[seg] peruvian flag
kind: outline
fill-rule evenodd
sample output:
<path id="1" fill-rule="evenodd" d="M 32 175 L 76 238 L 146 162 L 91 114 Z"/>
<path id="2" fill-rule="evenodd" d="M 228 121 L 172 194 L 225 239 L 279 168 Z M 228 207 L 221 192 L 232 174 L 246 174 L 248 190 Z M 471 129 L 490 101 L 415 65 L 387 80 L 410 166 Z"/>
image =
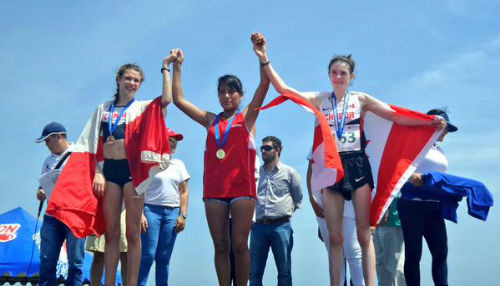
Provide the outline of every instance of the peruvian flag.
<path id="1" fill-rule="evenodd" d="M 364 133 L 368 143 L 365 150 L 371 165 L 375 186 L 371 208 L 370 221 L 370 226 L 377 226 L 385 212 L 403 185 L 409 178 L 441 132 L 434 127 L 424 126 L 403 126 L 377 116 L 368 111 L 362 119 Z M 320 112 L 307 100 L 297 95 L 291 94 L 283 94 L 272 101 L 261 109 L 266 109 L 280 104 L 287 100 L 291 100 L 313 112 L 316 116 L 316 121 L 312 153 L 312 167 L 311 188 L 318 202 L 322 202 L 321 189 L 331 186 L 339 182 L 343 177 L 344 172 L 333 134 L 324 115 Z M 401 116 L 432 121 L 435 117 L 391 105 L 389 107 Z"/>
<path id="2" fill-rule="evenodd" d="M 103 140 L 100 130 L 102 116 L 109 108 L 111 102 L 107 102 L 99 106 L 86 125 L 76 144 L 72 145 L 68 151 L 72 152 L 61 174 L 58 179 L 48 205 L 46 212 L 66 224 L 76 237 L 82 238 L 92 234 L 102 235 L 105 229 L 102 207 L 102 200 L 97 199 L 93 190 L 93 182 L 96 164 L 100 164 L 102 170 L 103 154 Z M 153 175 L 161 169 L 168 167 L 168 162 L 170 158 L 170 150 L 163 111 L 161 104 L 161 96 L 152 101 L 136 101 L 126 110 L 125 146 L 133 183 L 137 193 L 142 194 L 147 188 Z"/>

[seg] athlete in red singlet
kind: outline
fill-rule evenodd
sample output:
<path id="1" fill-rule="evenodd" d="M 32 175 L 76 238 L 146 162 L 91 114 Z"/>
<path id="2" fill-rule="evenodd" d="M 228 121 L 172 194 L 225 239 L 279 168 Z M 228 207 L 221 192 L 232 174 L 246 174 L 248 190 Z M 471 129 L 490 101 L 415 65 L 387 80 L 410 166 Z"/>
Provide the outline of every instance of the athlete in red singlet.
<path id="1" fill-rule="evenodd" d="M 255 173 L 255 168 L 256 150 L 253 135 L 247 128 L 243 114 L 241 113 L 235 115 L 235 119 L 232 123 L 224 150 L 226 156 L 222 159 L 217 158 L 217 153 L 219 147 L 215 139 L 215 131 L 216 125 L 215 119 L 208 131 L 204 161 L 205 168 L 204 175 L 204 199 L 233 199 L 241 197 L 250 197 L 255 198 L 256 194 Z M 219 124 L 219 134 L 224 134 L 223 131 L 228 129 L 229 120 L 224 120 L 221 118 Z"/>
<path id="2" fill-rule="evenodd" d="M 229 223 L 229 214 L 232 218 L 232 245 L 235 256 L 236 285 L 247 285 L 250 271 L 250 256 L 248 248 L 248 238 L 255 206 L 256 185 L 254 172 L 255 168 L 256 152 L 253 137 L 255 133 L 255 124 L 259 111 L 257 110 L 262 104 L 269 87 L 269 81 L 261 69 L 261 81 L 249 105 L 243 109 L 239 109 L 243 97 L 242 84 L 236 76 L 228 75 L 220 77 L 218 81 L 218 98 L 223 111 L 217 114 L 202 110 L 184 98 L 181 80 L 181 69 L 184 58 L 183 52 L 179 49 L 175 49 L 170 52 L 176 56 L 173 75 L 173 103 L 187 115 L 207 129 L 207 135 L 205 153 L 204 186 L 204 200 L 207 219 L 215 250 L 215 266 L 220 286 L 230 286 L 230 265 L 229 252 L 230 248 Z"/>

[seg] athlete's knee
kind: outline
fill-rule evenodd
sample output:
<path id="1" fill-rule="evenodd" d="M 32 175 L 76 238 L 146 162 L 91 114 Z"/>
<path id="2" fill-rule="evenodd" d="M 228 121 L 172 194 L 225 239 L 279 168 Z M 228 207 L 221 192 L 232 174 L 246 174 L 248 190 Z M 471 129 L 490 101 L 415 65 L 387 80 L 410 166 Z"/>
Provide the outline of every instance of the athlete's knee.
<path id="1" fill-rule="evenodd" d="M 357 235 L 358 241 L 362 249 L 368 248 L 373 243 L 372 238 L 372 236 L 369 229 L 365 230 L 359 230 L 358 228 L 357 233 Z"/>
<path id="2" fill-rule="evenodd" d="M 230 245 L 229 240 L 224 238 L 220 239 L 214 239 L 214 245 L 215 253 L 220 255 L 223 254 L 227 254 L 229 253 Z"/>
<path id="3" fill-rule="evenodd" d="M 116 241 L 118 241 L 120 237 L 120 228 L 119 226 L 109 225 L 110 226 L 106 226 L 105 237 L 105 242 L 108 243 Z"/>
<path id="4" fill-rule="evenodd" d="M 248 251 L 248 245 L 247 240 L 241 239 L 236 239 L 238 240 L 233 240 L 232 243 L 233 250 L 235 254 L 242 254 Z"/>
<path id="5" fill-rule="evenodd" d="M 136 227 L 127 225 L 126 231 L 126 235 L 127 243 L 130 244 L 139 244 L 141 239 L 140 236 L 141 232 L 139 227 Z"/>
<path id="6" fill-rule="evenodd" d="M 329 242 L 331 247 L 342 247 L 344 242 L 344 237 L 342 233 L 338 232 L 330 232 L 329 235 Z"/>

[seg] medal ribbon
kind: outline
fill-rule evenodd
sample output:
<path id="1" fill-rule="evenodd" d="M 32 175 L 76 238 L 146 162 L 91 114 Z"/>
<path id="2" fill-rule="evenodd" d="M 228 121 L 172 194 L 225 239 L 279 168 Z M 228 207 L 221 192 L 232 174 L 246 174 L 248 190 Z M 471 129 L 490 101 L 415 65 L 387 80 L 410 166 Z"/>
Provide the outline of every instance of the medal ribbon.
<path id="1" fill-rule="evenodd" d="M 235 118 L 239 113 L 238 111 L 230 120 L 228 123 L 228 125 L 224 133 L 224 137 L 222 142 L 220 142 L 220 133 L 219 128 L 220 114 L 217 115 L 215 121 L 215 137 L 217 145 L 220 148 L 218 149 L 223 149 L 223 148 L 226 143 L 228 136 L 230 130 L 232 126 L 232 123 Z"/>
<path id="2" fill-rule="evenodd" d="M 334 91 L 332 91 L 332 108 L 334 112 L 334 121 L 336 129 L 336 134 L 338 139 L 340 140 L 344 131 L 346 114 L 348 104 L 350 93 L 348 90 L 344 99 L 344 104 L 342 112 L 342 117 L 340 125 L 340 127 L 338 123 L 338 117 L 337 102 L 336 97 L 334 93 Z"/>
<path id="3" fill-rule="evenodd" d="M 114 103 L 113 102 L 109 109 L 108 128 L 110 136 L 111 136 L 114 131 L 115 131 L 119 124 L 120 120 L 124 113 L 128 108 L 135 100 L 135 98 L 129 101 L 129 102 L 123 109 L 119 115 L 115 123 L 113 125 L 113 119 L 112 119 L 115 107 Z"/>

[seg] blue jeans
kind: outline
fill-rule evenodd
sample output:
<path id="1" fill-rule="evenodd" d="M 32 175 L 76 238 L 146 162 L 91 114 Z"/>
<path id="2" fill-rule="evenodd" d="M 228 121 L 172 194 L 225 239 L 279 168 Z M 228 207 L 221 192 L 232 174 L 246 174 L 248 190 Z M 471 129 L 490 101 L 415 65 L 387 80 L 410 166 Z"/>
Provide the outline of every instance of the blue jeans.
<path id="1" fill-rule="evenodd" d="M 73 286 L 78 285 L 82 285 L 82 272 L 84 253 L 85 239 L 80 239 L 75 237 L 67 226 L 57 219 L 45 214 L 40 233 L 41 238 L 40 253 L 40 271 L 39 286 L 50 286 L 57 285 L 56 271 L 60 253 L 64 240 L 66 241 L 68 264 L 68 272 L 65 285 Z"/>
<path id="2" fill-rule="evenodd" d="M 144 286 L 146 284 L 153 261 L 156 261 L 156 285 L 168 286 L 168 280 L 169 264 L 177 234 L 175 231 L 175 224 L 180 212 L 180 207 L 169 207 L 144 204 L 144 214 L 147 220 L 148 224 L 147 232 L 141 235 L 142 247 L 142 254 L 139 273 L 138 285 Z"/>
<path id="3" fill-rule="evenodd" d="M 290 222 L 286 222 L 284 223 L 270 224 L 254 223 L 251 232 L 250 245 L 251 263 L 250 286 L 263 286 L 262 281 L 265 267 L 268 255 L 269 249 L 271 246 L 278 272 L 278 286 L 292 285 L 291 266 L 291 253 L 293 246 L 293 231 Z"/>

